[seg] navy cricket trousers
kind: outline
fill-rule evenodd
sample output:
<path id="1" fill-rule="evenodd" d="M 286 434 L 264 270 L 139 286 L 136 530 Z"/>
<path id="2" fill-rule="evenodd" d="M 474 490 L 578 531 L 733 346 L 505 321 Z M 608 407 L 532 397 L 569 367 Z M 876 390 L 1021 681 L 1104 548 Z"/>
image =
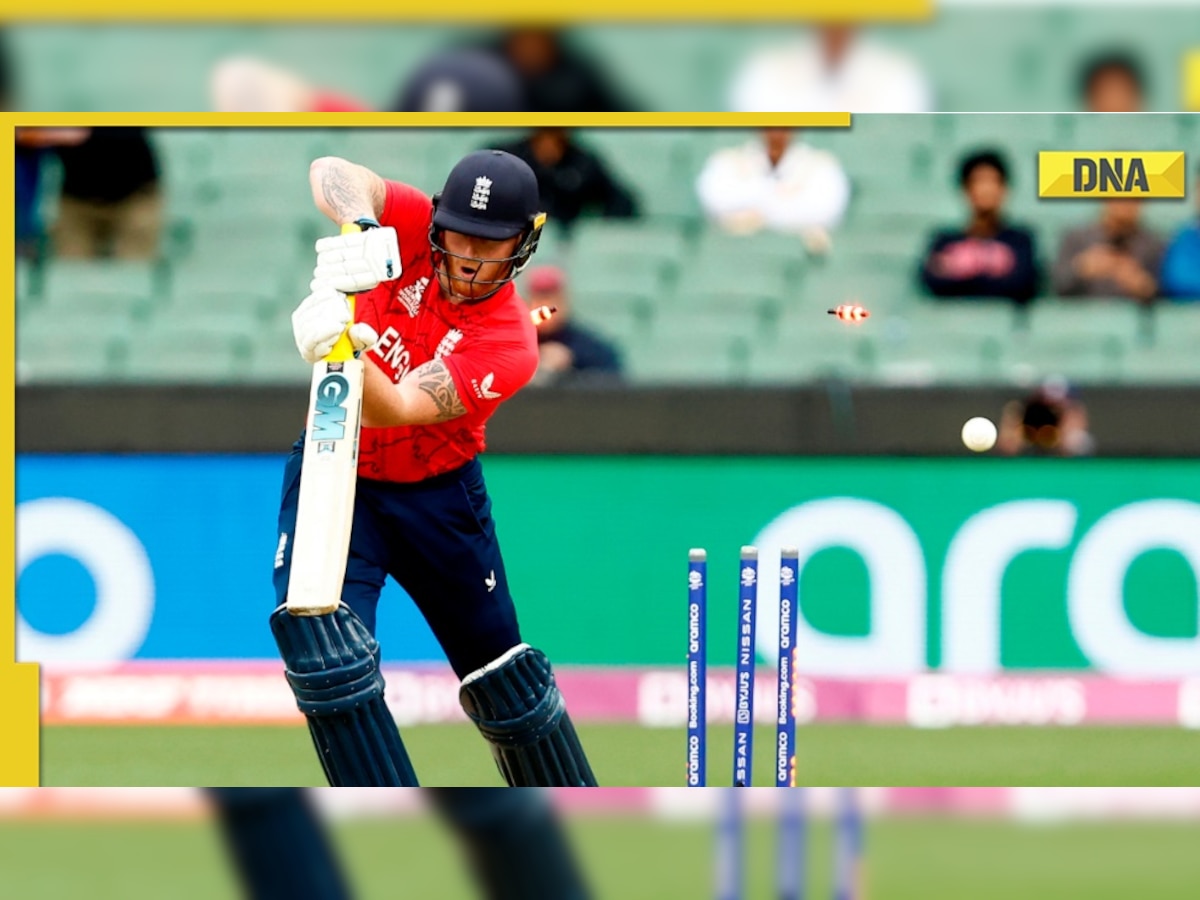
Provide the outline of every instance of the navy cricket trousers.
<path id="1" fill-rule="evenodd" d="M 480 462 L 476 459 L 458 469 L 415 484 L 399 484 L 358 478 L 347 571 L 341 597 L 375 634 L 378 600 L 387 576 L 391 576 L 414 600 L 460 679 L 504 654 L 521 640 Z M 273 579 L 277 606 L 286 602 L 303 457 L 302 442 L 297 442 L 286 463 L 278 525 L 279 534 Z"/>

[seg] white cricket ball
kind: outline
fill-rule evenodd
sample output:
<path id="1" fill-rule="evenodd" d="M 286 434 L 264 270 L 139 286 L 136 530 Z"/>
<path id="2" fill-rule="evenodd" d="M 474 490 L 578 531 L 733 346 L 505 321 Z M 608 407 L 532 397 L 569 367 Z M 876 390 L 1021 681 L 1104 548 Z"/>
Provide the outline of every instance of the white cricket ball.
<path id="1" fill-rule="evenodd" d="M 975 452 L 985 452 L 993 447 L 997 438 L 997 429 L 993 422 L 984 417 L 974 417 L 967 421 L 962 428 L 961 436 L 964 444 L 967 448 Z"/>

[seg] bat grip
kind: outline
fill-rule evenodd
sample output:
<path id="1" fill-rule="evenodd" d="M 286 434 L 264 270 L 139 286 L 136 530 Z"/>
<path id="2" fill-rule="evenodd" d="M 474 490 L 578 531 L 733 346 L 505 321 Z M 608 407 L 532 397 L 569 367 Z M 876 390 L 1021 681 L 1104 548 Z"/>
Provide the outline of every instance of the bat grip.
<path id="1" fill-rule="evenodd" d="M 340 337 L 324 360 L 326 362 L 345 362 L 354 358 L 354 350 L 353 345 L 348 335 L 348 329 Z M 341 234 L 355 233 L 362 230 L 357 223 L 346 223 L 341 226 Z M 354 321 L 356 296 L 351 294 L 346 296 L 349 303 L 352 325 Z"/>

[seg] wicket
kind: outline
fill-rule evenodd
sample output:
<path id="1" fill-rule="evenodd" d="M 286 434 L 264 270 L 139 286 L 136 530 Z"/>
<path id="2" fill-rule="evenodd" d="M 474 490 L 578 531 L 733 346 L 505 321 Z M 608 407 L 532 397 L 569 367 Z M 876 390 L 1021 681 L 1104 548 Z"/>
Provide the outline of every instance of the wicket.
<path id="1" fill-rule="evenodd" d="M 738 644 L 736 679 L 733 783 L 737 788 L 751 785 L 754 716 L 754 688 L 756 661 L 756 635 L 758 575 L 758 553 L 756 548 L 747 546 L 741 548 Z"/>
<path id="2" fill-rule="evenodd" d="M 687 786 L 702 787 L 707 783 L 707 553 L 703 548 L 689 551 L 688 593 L 688 638 Z M 733 768 L 733 786 L 746 788 L 752 784 L 758 574 L 758 548 L 744 545 L 740 552 L 738 627 Z M 779 653 L 776 714 L 776 786 L 794 787 L 797 779 L 794 696 L 796 660 L 795 655 L 795 634 L 798 612 L 798 549 L 782 548 L 779 574 L 780 596 Z"/>
<path id="3" fill-rule="evenodd" d="M 779 657 L 776 702 L 776 786 L 790 788 L 780 795 L 779 838 L 777 854 L 776 895 L 780 900 L 805 900 L 807 881 L 807 791 L 797 787 L 795 695 L 799 560 L 797 548 L 781 548 L 779 575 L 780 612 L 778 642 Z M 707 551 L 693 548 L 689 553 L 688 590 L 688 643 L 687 786 L 704 787 L 707 780 Z M 757 603 L 759 556 L 757 547 L 743 546 L 740 555 L 733 779 L 735 787 L 750 787 L 752 780 Z M 834 818 L 833 900 L 861 900 L 862 818 L 853 788 L 838 788 Z M 717 824 L 716 891 L 717 900 L 742 900 L 745 876 L 745 840 L 741 792 L 724 790 Z"/>
<path id="4" fill-rule="evenodd" d="M 687 786 L 702 787 L 706 784 L 706 726 L 707 668 L 706 664 L 707 572 L 706 551 L 694 548 L 689 555 L 689 637 L 687 659 L 688 676 L 687 757 Z"/>
<path id="5" fill-rule="evenodd" d="M 777 861 L 774 896 L 779 900 L 805 900 L 809 884 L 808 863 L 808 829 L 810 789 L 793 788 L 779 793 Z M 833 900 L 862 900 L 864 888 L 862 867 L 863 851 L 863 820 L 855 788 L 837 788 L 831 817 L 833 858 L 830 873 Z M 743 792 L 726 789 L 721 792 L 716 833 L 715 876 L 717 900 L 742 900 L 745 895 L 746 857 L 745 796 Z"/>

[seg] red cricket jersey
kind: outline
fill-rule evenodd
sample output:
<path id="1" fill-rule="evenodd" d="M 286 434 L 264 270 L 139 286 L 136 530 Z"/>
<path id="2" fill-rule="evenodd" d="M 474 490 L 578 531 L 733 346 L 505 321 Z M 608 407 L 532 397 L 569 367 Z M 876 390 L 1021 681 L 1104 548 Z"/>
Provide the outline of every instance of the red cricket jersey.
<path id="1" fill-rule="evenodd" d="M 360 443 L 359 475 L 367 478 L 395 482 L 415 482 L 461 467 L 485 449 L 485 423 L 499 405 L 530 381 L 538 365 L 537 335 L 527 307 L 510 282 L 489 299 L 473 304 L 455 304 L 443 297 L 432 267 L 428 231 L 432 216 L 432 200 L 412 186 L 389 181 L 380 224 L 396 228 L 402 264 L 402 276 L 356 298 L 355 319 L 369 324 L 380 334 L 380 342 L 369 356 L 396 382 L 421 364 L 441 358 L 451 374 L 467 414 L 444 423 L 384 428 L 363 428 Z"/>

